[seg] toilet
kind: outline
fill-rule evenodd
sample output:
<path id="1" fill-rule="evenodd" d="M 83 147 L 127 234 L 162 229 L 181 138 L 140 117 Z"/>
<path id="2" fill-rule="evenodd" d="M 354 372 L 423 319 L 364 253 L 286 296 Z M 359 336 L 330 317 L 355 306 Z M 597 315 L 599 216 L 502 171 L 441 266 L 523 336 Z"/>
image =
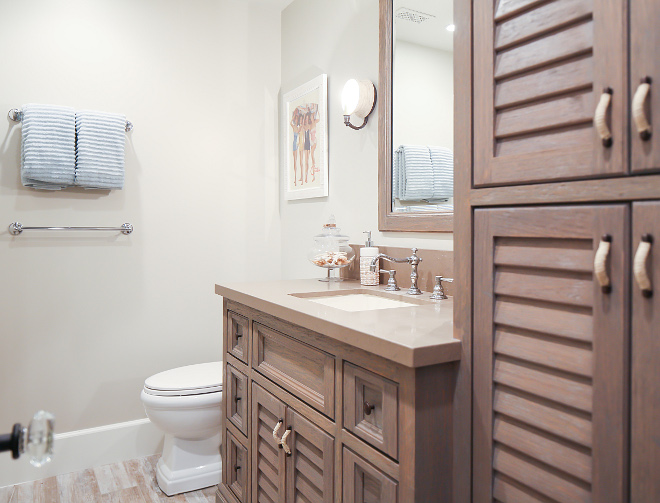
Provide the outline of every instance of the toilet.
<path id="1" fill-rule="evenodd" d="M 157 464 L 156 476 L 159 487 L 168 496 L 212 486 L 220 483 L 221 473 L 221 458 L 220 454 L 221 436 L 222 362 L 212 362 L 181 367 L 156 374 L 146 379 L 141 395 L 146 414 L 151 421 L 165 433 L 162 455 Z"/>

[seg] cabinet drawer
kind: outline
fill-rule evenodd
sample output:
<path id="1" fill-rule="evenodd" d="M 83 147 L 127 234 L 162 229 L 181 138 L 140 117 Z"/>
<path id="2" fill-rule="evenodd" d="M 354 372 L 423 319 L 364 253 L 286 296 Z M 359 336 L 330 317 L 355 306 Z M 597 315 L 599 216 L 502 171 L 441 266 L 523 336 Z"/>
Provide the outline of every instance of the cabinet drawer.
<path id="1" fill-rule="evenodd" d="M 247 363 L 248 334 L 249 322 L 247 318 L 228 310 L 227 315 L 227 351 L 237 358 L 245 363 Z"/>
<path id="2" fill-rule="evenodd" d="M 328 416 L 334 419 L 334 392 L 335 360 L 333 356 L 259 324 L 254 323 L 253 331 L 252 366 L 261 373 L 286 389 L 299 398 Z"/>
<path id="3" fill-rule="evenodd" d="M 225 482 L 240 502 L 245 503 L 246 499 L 247 478 L 248 464 L 247 449 L 237 441 L 235 437 L 227 430 L 227 439 L 225 463 L 223 470 L 226 474 Z"/>
<path id="4" fill-rule="evenodd" d="M 344 427 L 348 430 L 393 458 L 397 460 L 398 452 L 398 387 L 396 383 L 359 367 L 346 363 L 344 367 L 343 383 L 344 387 Z"/>
<path id="5" fill-rule="evenodd" d="M 227 417 L 239 430 L 247 436 L 247 412 L 248 394 L 247 377 L 229 364 L 227 364 L 225 390 L 225 394 Z"/>
<path id="6" fill-rule="evenodd" d="M 374 502 L 385 503 L 397 503 L 397 482 L 391 479 L 368 462 L 345 447 L 343 449 L 343 499 L 344 503 L 370 503 Z"/>

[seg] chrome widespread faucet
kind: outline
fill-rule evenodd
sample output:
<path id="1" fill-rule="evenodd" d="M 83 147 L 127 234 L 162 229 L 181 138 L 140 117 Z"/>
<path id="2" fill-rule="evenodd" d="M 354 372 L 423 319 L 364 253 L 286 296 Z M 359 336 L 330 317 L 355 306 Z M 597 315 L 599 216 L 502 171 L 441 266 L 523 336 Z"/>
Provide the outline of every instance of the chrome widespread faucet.
<path id="1" fill-rule="evenodd" d="M 419 263 L 423 260 L 417 254 L 418 248 L 412 248 L 412 256 L 398 259 L 382 253 L 374 256 L 370 264 L 370 271 L 375 273 L 377 261 L 382 258 L 394 263 L 401 263 L 408 262 L 411 266 L 411 285 L 407 292 L 410 295 L 421 295 L 422 293 L 418 286 L 418 275 L 417 270 Z"/>

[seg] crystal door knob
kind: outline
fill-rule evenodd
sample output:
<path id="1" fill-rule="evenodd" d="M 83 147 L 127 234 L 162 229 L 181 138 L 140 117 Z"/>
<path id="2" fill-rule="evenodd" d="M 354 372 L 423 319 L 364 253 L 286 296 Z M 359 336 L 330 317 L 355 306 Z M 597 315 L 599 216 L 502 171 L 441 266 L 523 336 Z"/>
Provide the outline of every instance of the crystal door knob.
<path id="1" fill-rule="evenodd" d="M 53 453 L 54 429 L 54 422 L 55 418 L 53 414 L 42 410 L 36 413 L 31 420 L 27 429 L 27 434 L 24 433 L 25 443 L 26 445 L 25 450 L 30 457 L 30 463 L 36 467 L 40 467 L 51 460 Z"/>

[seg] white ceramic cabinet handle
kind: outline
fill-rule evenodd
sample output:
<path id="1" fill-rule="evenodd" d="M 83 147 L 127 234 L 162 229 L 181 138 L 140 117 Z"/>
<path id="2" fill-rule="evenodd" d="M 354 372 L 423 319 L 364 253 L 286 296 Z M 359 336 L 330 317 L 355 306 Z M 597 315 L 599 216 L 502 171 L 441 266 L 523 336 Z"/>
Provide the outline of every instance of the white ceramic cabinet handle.
<path id="1" fill-rule="evenodd" d="M 636 127 L 641 139 L 644 141 L 648 141 L 651 137 L 651 126 L 646 116 L 644 106 L 650 89 L 651 79 L 650 77 L 643 78 L 634 95 L 632 103 L 632 111 L 633 117 Z"/>
<path id="2" fill-rule="evenodd" d="M 594 262 L 594 273 L 603 293 L 611 293 L 611 288 L 610 279 L 608 275 L 606 267 L 611 245 L 611 235 L 604 235 L 601 240 L 595 255 Z"/>
<path id="3" fill-rule="evenodd" d="M 611 101 L 613 91 L 609 87 L 604 89 L 597 106 L 594 117 L 594 124 L 604 147 L 611 147 L 613 141 L 611 132 L 607 123 L 607 114 Z"/>
<path id="4" fill-rule="evenodd" d="M 283 448 L 287 456 L 291 456 L 292 453 L 290 448 L 286 442 L 287 437 L 289 436 L 292 430 L 293 429 L 289 426 L 281 438 L 280 443 L 281 447 Z"/>
<path id="5" fill-rule="evenodd" d="M 650 253 L 653 240 L 652 236 L 648 234 L 642 235 L 642 237 L 633 261 L 633 272 L 638 285 L 641 290 L 644 297 L 649 298 L 651 297 L 653 292 L 651 279 L 647 273 L 646 264 Z"/>
<path id="6" fill-rule="evenodd" d="M 274 428 L 272 434 L 274 439 L 277 443 L 279 445 L 281 440 L 278 438 L 278 434 L 279 430 L 283 423 L 283 421 L 284 420 L 280 419 Z"/>

